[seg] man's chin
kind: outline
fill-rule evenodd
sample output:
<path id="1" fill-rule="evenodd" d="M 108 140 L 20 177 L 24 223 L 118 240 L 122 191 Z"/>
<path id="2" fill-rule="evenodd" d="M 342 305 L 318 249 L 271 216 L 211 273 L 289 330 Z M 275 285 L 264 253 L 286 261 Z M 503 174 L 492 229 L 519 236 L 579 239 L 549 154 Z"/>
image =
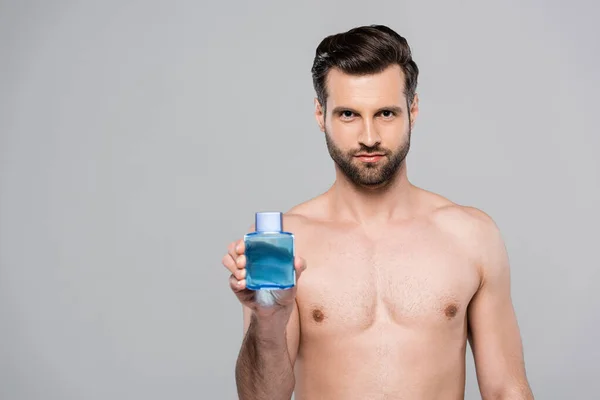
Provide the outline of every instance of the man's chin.
<path id="1" fill-rule="evenodd" d="M 360 184 L 361 187 L 368 190 L 374 190 L 383 188 L 389 185 L 390 181 L 391 180 L 386 180 L 388 181 L 379 181 L 374 183 L 368 182 L 370 183 L 364 183 Z"/>
<path id="2" fill-rule="evenodd" d="M 380 177 L 375 178 L 375 177 L 362 177 L 354 181 L 354 183 L 366 189 L 376 189 L 387 186 L 391 180 Z"/>

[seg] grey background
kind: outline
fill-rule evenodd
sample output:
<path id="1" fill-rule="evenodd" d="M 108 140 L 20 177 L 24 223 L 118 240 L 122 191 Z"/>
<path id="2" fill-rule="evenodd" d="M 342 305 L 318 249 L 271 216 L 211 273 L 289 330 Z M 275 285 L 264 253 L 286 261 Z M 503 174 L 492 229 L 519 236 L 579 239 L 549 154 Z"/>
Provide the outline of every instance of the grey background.
<path id="1" fill-rule="evenodd" d="M 413 183 L 490 213 L 503 231 L 512 262 L 514 301 L 521 328 L 530 383 L 538 399 L 594 398 L 600 390 L 598 375 L 600 314 L 598 238 L 600 191 L 598 100 L 599 87 L 598 6 L 591 1 L 531 1 L 244 2 L 103 1 L 1 1 L 0 8 L 0 399 L 234 399 L 233 369 L 242 334 L 241 309 L 227 286 L 227 274 L 220 261 L 228 243 L 245 232 L 257 210 L 285 210 L 327 189 L 334 177 L 333 166 L 314 120 L 310 71 L 315 46 L 326 35 L 369 23 L 386 23 L 408 39 L 420 69 L 421 110 L 407 167 Z M 471 356 L 468 352 L 467 399 L 479 399 Z"/>

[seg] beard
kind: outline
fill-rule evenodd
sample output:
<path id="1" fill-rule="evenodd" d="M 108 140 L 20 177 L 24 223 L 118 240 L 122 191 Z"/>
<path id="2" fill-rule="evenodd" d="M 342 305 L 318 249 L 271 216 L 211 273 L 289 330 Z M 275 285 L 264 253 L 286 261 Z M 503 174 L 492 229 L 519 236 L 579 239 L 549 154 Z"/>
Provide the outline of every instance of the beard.
<path id="1" fill-rule="evenodd" d="M 405 160 L 410 148 L 411 129 L 409 128 L 407 140 L 394 151 L 389 150 L 377 145 L 373 147 L 368 147 L 361 143 L 359 149 L 345 152 L 336 145 L 325 129 L 325 135 L 327 147 L 330 155 L 339 168 L 350 181 L 357 185 L 365 187 L 378 187 L 386 184 L 393 179 Z M 364 154 L 371 154 L 375 153 L 384 155 L 378 162 L 372 163 L 365 163 L 358 161 L 355 156 L 359 153 Z"/>

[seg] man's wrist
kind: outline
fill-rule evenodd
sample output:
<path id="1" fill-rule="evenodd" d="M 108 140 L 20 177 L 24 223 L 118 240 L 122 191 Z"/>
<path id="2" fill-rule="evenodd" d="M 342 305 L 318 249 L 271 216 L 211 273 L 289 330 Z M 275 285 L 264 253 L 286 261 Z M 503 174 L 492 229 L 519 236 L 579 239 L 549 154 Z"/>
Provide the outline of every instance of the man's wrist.
<path id="1" fill-rule="evenodd" d="M 287 324 L 291 315 L 291 310 L 284 308 L 280 308 L 266 311 L 264 310 L 253 312 L 251 318 L 251 326 L 257 336 L 257 339 L 261 341 L 274 342 L 278 342 L 285 339 L 285 335 Z"/>

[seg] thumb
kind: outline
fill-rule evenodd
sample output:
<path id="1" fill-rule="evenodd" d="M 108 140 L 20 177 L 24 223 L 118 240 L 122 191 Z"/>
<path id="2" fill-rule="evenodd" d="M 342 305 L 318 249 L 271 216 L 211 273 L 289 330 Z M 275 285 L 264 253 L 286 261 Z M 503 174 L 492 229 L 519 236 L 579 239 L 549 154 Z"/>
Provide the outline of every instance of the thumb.
<path id="1" fill-rule="evenodd" d="M 294 266 L 296 273 L 296 280 L 298 280 L 303 271 L 306 270 L 307 266 L 306 261 L 301 257 L 295 257 L 294 260 Z"/>

